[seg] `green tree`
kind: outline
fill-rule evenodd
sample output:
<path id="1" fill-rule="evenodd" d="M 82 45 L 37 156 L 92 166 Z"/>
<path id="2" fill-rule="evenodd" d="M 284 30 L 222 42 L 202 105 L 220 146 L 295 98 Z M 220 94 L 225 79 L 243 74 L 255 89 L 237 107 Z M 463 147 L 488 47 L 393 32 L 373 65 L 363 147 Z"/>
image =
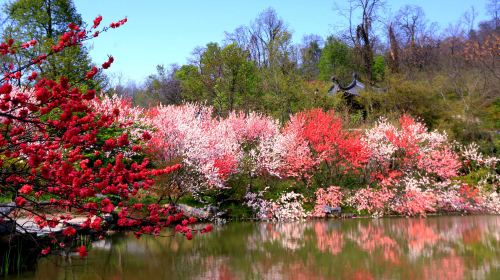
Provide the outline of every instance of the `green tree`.
<path id="1" fill-rule="evenodd" d="M 248 60 L 248 53 L 234 44 L 230 44 L 222 49 L 221 54 L 223 65 L 222 69 L 223 79 L 221 79 L 219 88 L 221 100 L 222 103 L 227 110 L 235 110 L 233 109 L 246 110 L 255 107 L 258 102 L 257 69 L 254 63 Z"/>
<path id="2" fill-rule="evenodd" d="M 180 82 L 182 93 L 182 97 L 185 101 L 198 102 L 206 102 L 214 107 L 217 113 L 222 114 L 232 110 L 245 110 L 256 109 L 259 105 L 258 103 L 257 68 L 253 62 L 249 60 L 249 54 L 235 44 L 230 44 L 221 48 L 217 43 L 209 43 L 200 53 L 199 58 L 194 60 L 192 65 L 183 65 L 177 72 L 175 76 Z"/>
<path id="3" fill-rule="evenodd" d="M 286 120 L 291 113 L 304 106 L 304 100 L 305 96 L 302 96 L 304 79 L 299 68 L 300 55 L 300 49 L 292 44 L 292 33 L 287 27 L 286 23 L 279 17 L 274 9 L 268 8 L 259 14 L 255 20 L 251 22 L 249 26 L 242 26 L 238 28 L 232 33 L 227 33 L 227 40 L 238 45 L 242 49 L 248 52 L 251 60 L 258 67 L 259 86 L 254 92 L 261 93 L 262 98 L 257 108 L 262 108 L 264 112 L 268 113 L 282 120 Z"/>
<path id="4" fill-rule="evenodd" d="M 207 100 L 207 94 L 205 94 L 204 86 L 201 74 L 197 66 L 193 65 L 184 65 L 175 73 L 175 78 L 179 80 L 181 84 L 181 92 L 183 101 L 192 102 L 202 102 Z"/>
<path id="5" fill-rule="evenodd" d="M 374 81 L 380 81 L 384 80 L 385 76 L 385 73 L 386 65 L 384 57 L 380 55 L 376 55 L 378 56 L 375 56 L 372 68 L 372 76 Z"/>
<path id="6" fill-rule="evenodd" d="M 8 20 L 5 25 L 3 32 L 3 38 L 12 38 L 19 42 L 25 42 L 34 39 L 38 41 L 37 46 L 32 49 L 28 49 L 20 51 L 12 62 L 18 65 L 24 65 L 38 53 L 48 53 L 50 48 L 67 29 L 68 24 L 72 23 L 82 26 L 84 23 L 71 0 L 18 0 L 5 3 L 3 8 Z M 45 77 L 52 79 L 56 79 L 63 75 L 68 78 L 71 82 L 80 82 L 83 74 L 91 67 L 91 60 L 88 54 L 88 50 L 84 45 L 79 47 L 67 48 L 57 55 L 48 58 L 47 62 L 38 67 L 40 72 Z M 87 86 L 103 85 L 105 80 L 104 76 L 100 75 L 96 81 L 88 82 Z"/>
<path id="7" fill-rule="evenodd" d="M 332 36 L 327 38 L 327 41 L 322 51 L 318 66 L 319 70 L 319 75 L 320 79 L 325 80 L 329 80 L 332 74 L 341 80 L 348 79 L 352 76 L 352 72 L 357 70 L 354 61 L 354 55 L 353 51 L 347 44 L 336 38 Z"/>

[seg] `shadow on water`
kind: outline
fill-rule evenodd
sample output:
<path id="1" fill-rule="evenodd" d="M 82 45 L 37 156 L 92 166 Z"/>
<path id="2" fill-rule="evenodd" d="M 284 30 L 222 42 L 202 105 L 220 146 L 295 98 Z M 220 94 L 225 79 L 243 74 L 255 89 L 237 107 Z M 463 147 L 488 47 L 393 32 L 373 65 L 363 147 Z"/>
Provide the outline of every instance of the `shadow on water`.
<path id="1" fill-rule="evenodd" d="M 232 223 L 215 229 L 213 233 L 197 237 L 190 242 L 181 237 L 169 238 L 158 238 L 144 237 L 138 240 L 131 235 L 116 235 L 109 239 L 93 243 L 93 248 L 86 259 L 76 257 L 67 259 L 56 257 L 41 259 L 36 271 L 18 276 L 22 279 L 450 279 L 500 279 L 500 216 L 458 216 L 454 217 L 432 217 L 425 219 L 390 218 L 385 219 L 321 220 L 287 223 Z"/>

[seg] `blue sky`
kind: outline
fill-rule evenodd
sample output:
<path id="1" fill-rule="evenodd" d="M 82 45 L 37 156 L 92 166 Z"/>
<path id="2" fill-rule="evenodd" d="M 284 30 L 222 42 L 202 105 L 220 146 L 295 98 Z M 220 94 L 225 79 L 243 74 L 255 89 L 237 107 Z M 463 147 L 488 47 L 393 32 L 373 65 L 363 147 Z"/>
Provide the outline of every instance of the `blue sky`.
<path id="1" fill-rule="evenodd" d="M 114 77 L 122 76 L 122 81 L 133 80 L 141 83 L 145 77 L 155 72 L 155 65 L 160 64 L 168 65 L 174 63 L 185 64 L 195 46 L 205 46 L 208 42 L 221 42 L 224 38 L 224 31 L 233 31 L 237 26 L 249 24 L 262 11 L 272 6 L 293 32 L 294 42 L 300 42 L 305 34 L 317 34 L 325 37 L 330 34 L 338 32 L 344 21 L 334 10 L 335 5 L 344 7 L 348 0 L 176 0 L 75 0 L 76 8 L 86 22 L 91 22 L 95 16 L 102 15 L 105 24 L 128 16 L 128 21 L 125 26 L 102 35 L 92 42 L 90 54 L 96 63 L 105 62 L 109 53 L 115 57 L 115 62 L 109 71 Z M 402 6 L 409 4 L 421 6 L 430 22 L 437 22 L 443 30 L 451 23 L 456 23 L 464 12 L 474 6 L 479 15 L 477 21 L 487 19 L 485 7 L 487 0 L 387 0 L 387 10 L 383 16 L 389 17 Z"/>

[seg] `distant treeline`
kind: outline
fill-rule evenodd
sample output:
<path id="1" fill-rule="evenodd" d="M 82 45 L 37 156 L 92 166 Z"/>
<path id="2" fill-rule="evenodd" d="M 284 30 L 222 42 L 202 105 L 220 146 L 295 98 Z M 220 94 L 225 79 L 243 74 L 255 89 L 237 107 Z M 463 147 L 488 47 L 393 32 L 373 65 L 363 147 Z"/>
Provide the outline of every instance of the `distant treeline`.
<path id="1" fill-rule="evenodd" d="M 421 119 L 432 129 L 444 129 L 455 139 L 466 142 L 478 141 L 488 154 L 498 152 L 499 147 L 500 99 L 499 89 L 500 73 L 499 63 L 500 25 L 498 0 L 490 0 L 487 5 L 489 20 L 476 23 L 477 12 L 472 8 L 453 24 L 441 31 L 426 19 L 423 8 L 413 5 L 402 6 L 389 20 L 380 17 L 385 4 L 383 0 L 349 0 L 349 10 L 339 11 L 339 16 L 344 16 L 349 24 L 326 38 L 316 35 L 306 35 L 300 44 L 293 44 L 292 33 L 284 20 L 271 8 L 262 12 L 249 24 L 226 33 L 223 43 L 210 42 L 194 49 L 189 63 L 185 65 L 157 65 L 157 72 L 151 75 L 141 85 L 117 83 L 112 85 L 104 75 L 95 82 L 83 86 L 103 89 L 107 92 L 132 97 L 135 104 L 147 107 L 159 104 L 178 104 L 196 102 L 213 106 L 217 115 L 224 116 L 233 110 L 248 112 L 257 111 L 272 115 L 283 122 L 293 113 L 310 108 L 334 109 L 342 113 L 351 125 L 360 127 L 383 116 L 394 120 L 405 112 Z M 26 41 L 34 38 L 41 42 L 55 41 L 62 33 L 69 22 L 85 25 L 71 1 L 18 0 L 5 3 L 2 17 L 2 38 L 12 37 L 19 41 Z M 81 81 L 76 73 L 92 64 L 86 47 L 82 46 L 40 66 L 40 72 L 56 77 L 64 73 L 73 81 Z M 353 100 L 346 100 L 342 94 L 327 95 L 333 75 L 343 86 L 351 82 L 353 73 L 357 73 L 367 90 Z M 22 58 L 31 57 L 25 53 L 19 53 L 20 60 L 5 63 L 23 64 Z M 49 45 L 41 43 L 36 47 L 42 49 Z"/>

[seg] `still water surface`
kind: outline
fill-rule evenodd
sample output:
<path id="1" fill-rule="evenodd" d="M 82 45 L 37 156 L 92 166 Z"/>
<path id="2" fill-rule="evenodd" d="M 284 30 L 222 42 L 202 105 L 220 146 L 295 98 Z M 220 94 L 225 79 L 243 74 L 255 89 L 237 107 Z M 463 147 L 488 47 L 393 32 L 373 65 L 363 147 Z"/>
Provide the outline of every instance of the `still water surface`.
<path id="1" fill-rule="evenodd" d="M 131 235 L 116 235 L 107 240 L 96 242 L 86 259 L 54 257 L 40 260 L 37 271 L 21 275 L 22 279 L 210 279 L 445 279 L 500 279 L 500 216 L 444 216 L 446 217 L 412 218 L 357 219 L 347 220 L 322 220 L 288 223 L 232 223 L 216 228 L 209 235 L 197 236 L 190 242 L 180 237 L 170 238 L 159 238 L 143 237 L 138 240 Z"/>

